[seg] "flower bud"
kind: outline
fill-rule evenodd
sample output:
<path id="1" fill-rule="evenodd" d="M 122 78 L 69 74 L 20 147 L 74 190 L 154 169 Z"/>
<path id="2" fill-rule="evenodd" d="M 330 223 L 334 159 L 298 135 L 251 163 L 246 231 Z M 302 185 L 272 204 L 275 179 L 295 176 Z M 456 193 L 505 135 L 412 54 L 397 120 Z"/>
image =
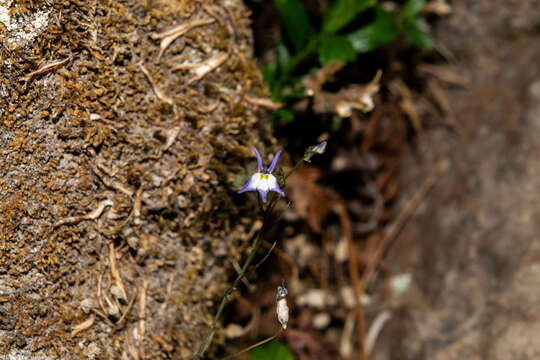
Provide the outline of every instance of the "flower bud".
<path id="1" fill-rule="evenodd" d="M 288 293 L 287 289 L 283 286 L 278 286 L 277 291 L 276 300 L 277 298 L 277 306 L 276 308 L 278 320 L 282 326 L 284 331 L 287 327 L 289 319 L 289 309 L 286 300 L 286 296 Z"/>

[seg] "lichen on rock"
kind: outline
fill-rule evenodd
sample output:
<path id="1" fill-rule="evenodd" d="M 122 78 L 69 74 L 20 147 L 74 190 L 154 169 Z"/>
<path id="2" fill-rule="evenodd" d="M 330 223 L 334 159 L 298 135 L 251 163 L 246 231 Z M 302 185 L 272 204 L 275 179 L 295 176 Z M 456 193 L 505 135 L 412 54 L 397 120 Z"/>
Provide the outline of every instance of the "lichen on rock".
<path id="1" fill-rule="evenodd" d="M 265 112 L 243 99 L 266 96 L 265 90 L 251 54 L 252 41 L 246 10 L 240 1 L 155 1 L 123 2 L 70 0 L 61 2 L 43 1 L 0 1 L 0 110 L 0 354 L 56 358 L 120 358 L 125 354 L 135 358 L 162 358 L 164 353 L 187 359 L 197 346 L 211 318 L 211 307 L 227 286 L 226 268 L 240 255 L 251 233 L 251 221 L 239 216 L 232 184 L 234 176 L 251 157 L 250 146 L 273 143 L 268 126 L 260 121 Z M 153 36 L 200 18 L 210 20 L 173 39 L 158 60 L 160 41 Z M 220 63 L 203 72 L 192 69 L 219 54 Z"/>
<path id="2" fill-rule="evenodd" d="M 5 29 L 5 40 L 8 46 L 17 46 L 19 47 L 27 45 L 30 41 L 34 40 L 47 26 L 50 12 L 46 10 L 32 12 L 28 14 L 23 13 L 18 16 L 12 16 L 10 10 L 13 5 L 13 0 L 7 1 L 0 1 L 0 23 Z"/>

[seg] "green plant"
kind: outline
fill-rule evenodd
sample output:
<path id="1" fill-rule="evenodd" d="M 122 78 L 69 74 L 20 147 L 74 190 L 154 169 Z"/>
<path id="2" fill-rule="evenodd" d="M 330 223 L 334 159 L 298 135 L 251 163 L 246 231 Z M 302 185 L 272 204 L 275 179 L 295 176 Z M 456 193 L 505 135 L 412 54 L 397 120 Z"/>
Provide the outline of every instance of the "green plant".
<path id="1" fill-rule="evenodd" d="M 319 67 L 335 61 L 346 63 L 354 61 L 358 54 L 369 52 L 393 42 L 401 32 L 416 46 L 422 49 L 431 49 L 435 43 L 427 30 L 427 25 L 420 13 L 425 4 L 425 0 L 407 0 L 400 12 L 386 10 L 378 4 L 378 0 L 335 0 L 331 2 L 322 17 L 320 26 L 316 27 L 301 0 L 273 0 L 280 14 L 282 27 L 282 38 L 275 50 L 275 60 L 265 66 L 262 71 L 265 80 L 269 86 L 273 100 L 287 105 L 305 96 L 299 81 L 308 71 L 298 72 L 300 65 L 316 56 Z M 274 113 L 274 119 L 279 118 L 287 122 L 294 120 L 294 114 L 285 106 Z"/>
<path id="2" fill-rule="evenodd" d="M 235 279 L 232 285 L 226 292 L 223 297 L 205 338 L 200 345 L 193 359 L 196 360 L 200 359 L 211 340 L 219 320 L 225 307 L 231 299 L 232 294 L 236 289 L 246 274 L 250 265 L 253 261 L 260 246 L 262 239 L 266 232 L 268 227 L 272 221 L 271 216 L 273 210 L 278 201 L 285 195 L 280 188 L 286 185 L 287 178 L 303 164 L 311 162 L 312 156 L 323 154 L 327 145 L 326 140 L 316 145 L 308 147 L 305 151 L 301 159 L 285 174 L 281 168 L 276 170 L 277 180 L 272 173 L 276 166 L 281 150 L 276 154 L 269 168 L 263 167 L 263 162 L 258 150 L 254 148 L 258 164 L 257 172 L 251 175 L 244 187 L 236 192 L 241 193 L 248 191 L 255 191 L 260 195 L 259 204 L 261 214 L 262 226 L 253 240 L 250 251 L 239 273 Z M 271 248 L 263 258 L 256 266 L 257 267 L 268 258 L 268 256 L 277 243 L 275 241 Z M 276 221 L 280 221 L 285 212 L 289 209 L 290 202 L 281 213 Z M 280 331 L 275 335 L 255 345 L 263 344 L 279 335 Z M 280 319 L 278 311 L 278 318 L 282 326 L 282 330 L 285 330 L 287 323 Z M 267 199 L 268 192 L 271 196 Z M 246 350 L 253 348 L 249 347 Z"/>
<path id="3" fill-rule="evenodd" d="M 251 350 L 249 360 L 273 360 L 277 359 L 284 360 L 294 360 L 295 358 L 288 348 L 285 344 L 278 340 L 274 340 Z"/>

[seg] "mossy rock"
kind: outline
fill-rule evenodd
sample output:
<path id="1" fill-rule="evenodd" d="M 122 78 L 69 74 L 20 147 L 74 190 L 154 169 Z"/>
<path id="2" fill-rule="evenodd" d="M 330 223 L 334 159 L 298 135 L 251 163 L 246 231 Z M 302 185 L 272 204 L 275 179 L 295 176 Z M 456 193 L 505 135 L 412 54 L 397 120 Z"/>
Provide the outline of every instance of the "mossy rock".
<path id="1" fill-rule="evenodd" d="M 243 201 L 235 195 L 233 182 L 250 158 L 252 145 L 271 145 L 274 141 L 264 120 L 265 112 L 248 99 L 265 97 L 266 92 L 251 53 L 252 43 L 247 10 L 240 1 L 147 0 L 143 1 L 0 1 L 0 204 L 0 354 L 45 358 L 190 358 L 207 329 L 216 303 L 227 287 L 227 270 L 240 258 L 250 236 L 251 220 L 241 216 L 235 203 Z M 174 39 L 159 58 L 162 32 L 198 21 L 202 23 Z"/>

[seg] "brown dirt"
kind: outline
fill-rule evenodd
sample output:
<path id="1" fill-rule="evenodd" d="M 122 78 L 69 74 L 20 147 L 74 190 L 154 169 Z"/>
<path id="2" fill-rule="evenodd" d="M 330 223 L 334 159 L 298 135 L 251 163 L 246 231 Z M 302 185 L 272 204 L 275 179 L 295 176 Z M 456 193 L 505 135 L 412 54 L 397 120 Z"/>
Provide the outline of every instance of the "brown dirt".
<path id="1" fill-rule="evenodd" d="M 416 301 L 407 301 L 393 311 L 393 317 L 379 338 L 373 359 L 540 359 L 540 243 L 539 238 L 540 168 L 538 160 L 540 156 L 540 37 L 540 6 L 537 1 L 520 1 L 510 2 L 502 1 L 452 1 L 454 14 L 438 23 L 436 36 L 439 48 L 449 57 L 446 69 L 470 79 L 471 85 L 465 88 L 445 87 L 460 135 L 441 126 L 428 130 L 411 150 L 402 166 L 405 199 L 417 189 L 439 159 L 446 159 L 450 166 L 449 171 L 439 179 L 434 189 L 395 243 L 387 259 L 394 273 L 410 273 L 417 290 Z"/>
<path id="2" fill-rule="evenodd" d="M 16 1 L 0 1 L 4 15 L 27 25 L 23 27 L 0 23 L 0 155 L 0 351 L 1 355 L 48 358 L 141 358 L 188 358 L 199 342 L 212 316 L 210 309 L 226 287 L 227 270 L 241 255 L 253 224 L 237 210 L 232 192 L 241 179 L 235 178 L 252 154 L 249 146 L 274 143 L 267 126 L 258 121 L 264 111 L 244 101 L 245 96 L 265 97 L 262 81 L 251 55 L 252 42 L 246 10 L 240 1 L 170 1 Z M 195 19 L 215 20 L 210 24 L 200 25 L 174 41 L 158 61 L 159 41 L 150 36 Z M 228 53 L 225 62 L 196 82 L 194 71 L 172 71 L 176 64 L 202 62 L 220 52 Z M 158 89 L 154 90 L 141 68 L 143 64 Z M 48 71 L 31 77 L 27 75 L 40 68 Z M 81 324 L 85 328 L 76 334 L 71 332 Z M 47 65 L 69 59 L 51 68 Z"/>

